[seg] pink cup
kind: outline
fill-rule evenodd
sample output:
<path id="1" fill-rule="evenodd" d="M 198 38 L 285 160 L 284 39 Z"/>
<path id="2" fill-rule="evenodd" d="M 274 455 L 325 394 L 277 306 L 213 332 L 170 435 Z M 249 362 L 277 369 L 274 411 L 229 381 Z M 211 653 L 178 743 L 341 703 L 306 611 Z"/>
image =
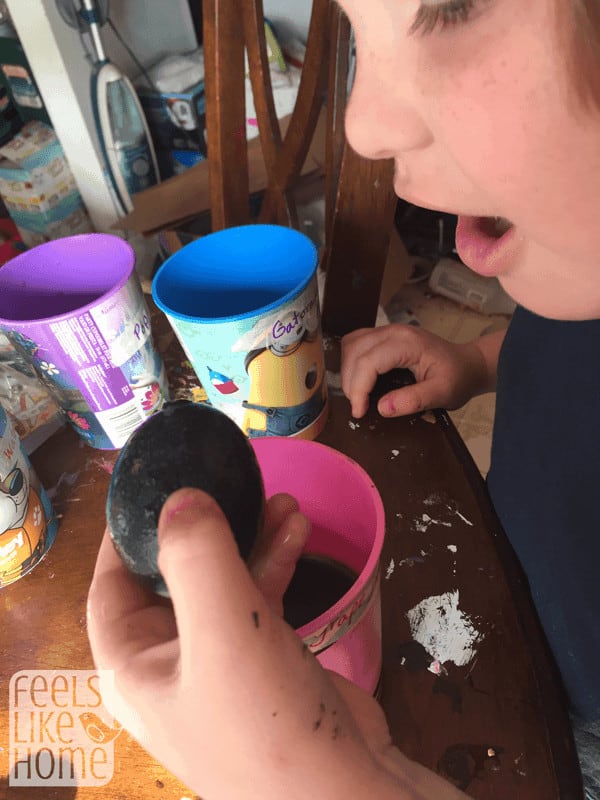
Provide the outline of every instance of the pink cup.
<path id="1" fill-rule="evenodd" d="M 382 662 L 381 627 L 380 559 L 385 533 L 384 509 L 380 496 L 370 477 L 356 462 L 334 449 L 314 441 L 285 437 L 270 437 L 250 440 L 262 470 L 267 498 L 279 492 L 287 492 L 296 498 L 302 511 L 312 522 L 312 530 L 304 553 L 331 559 L 349 568 L 357 577 L 345 594 L 321 614 L 297 629 L 298 634 L 324 667 L 335 671 L 371 693 L 375 694 L 380 679 Z"/>

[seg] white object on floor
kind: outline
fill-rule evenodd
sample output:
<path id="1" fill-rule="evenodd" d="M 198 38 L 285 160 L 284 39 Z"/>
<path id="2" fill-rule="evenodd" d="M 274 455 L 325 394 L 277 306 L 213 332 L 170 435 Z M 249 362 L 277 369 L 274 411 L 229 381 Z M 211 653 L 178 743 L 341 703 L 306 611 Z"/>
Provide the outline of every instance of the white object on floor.
<path id="1" fill-rule="evenodd" d="M 432 291 L 456 301 L 484 314 L 512 314 L 516 306 L 515 302 L 505 292 L 496 278 L 482 276 L 475 273 L 462 263 L 450 258 L 443 258 L 433 268 L 429 281 L 429 286 Z"/>

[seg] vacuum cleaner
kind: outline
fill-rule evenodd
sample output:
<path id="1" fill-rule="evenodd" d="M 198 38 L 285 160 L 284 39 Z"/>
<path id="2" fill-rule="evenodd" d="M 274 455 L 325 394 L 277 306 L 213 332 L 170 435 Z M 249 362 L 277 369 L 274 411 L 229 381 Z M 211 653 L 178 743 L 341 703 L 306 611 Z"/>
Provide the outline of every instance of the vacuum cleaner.
<path id="1" fill-rule="evenodd" d="M 84 46 L 92 63 L 91 98 L 95 124 L 108 178 L 118 212 L 124 215 L 133 210 L 132 196 L 159 181 L 159 171 L 150 133 L 140 102 L 129 78 L 107 58 L 100 34 L 100 28 L 108 18 L 108 0 L 56 0 L 58 10 L 64 20 L 71 26 L 89 35 L 90 48 Z"/>

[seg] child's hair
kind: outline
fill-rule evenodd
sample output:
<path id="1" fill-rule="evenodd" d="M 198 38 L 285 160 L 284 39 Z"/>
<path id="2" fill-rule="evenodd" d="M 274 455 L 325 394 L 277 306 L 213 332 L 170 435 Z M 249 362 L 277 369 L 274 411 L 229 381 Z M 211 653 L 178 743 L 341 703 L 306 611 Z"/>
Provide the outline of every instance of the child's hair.
<path id="1" fill-rule="evenodd" d="M 588 107 L 596 106 L 600 109 L 600 0 L 571 0 L 572 11 L 574 24 L 561 26 L 562 30 L 572 32 L 566 49 L 569 69 L 576 96 Z"/>

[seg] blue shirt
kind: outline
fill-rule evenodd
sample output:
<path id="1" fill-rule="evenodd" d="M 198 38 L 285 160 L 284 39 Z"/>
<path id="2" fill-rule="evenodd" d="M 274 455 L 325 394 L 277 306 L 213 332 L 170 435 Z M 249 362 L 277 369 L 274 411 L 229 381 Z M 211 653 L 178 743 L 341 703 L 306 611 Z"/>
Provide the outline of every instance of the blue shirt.
<path id="1" fill-rule="evenodd" d="M 496 511 L 526 573 L 537 610 L 575 712 L 587 720 L 600 718 L 600 320 L 578 322 L 546 320 L 519 307 L 515 312 L 504 341 L 499 358 L 497 400 L 492 449 L 492 464 L 488 477 L 488 486 Z"/>

